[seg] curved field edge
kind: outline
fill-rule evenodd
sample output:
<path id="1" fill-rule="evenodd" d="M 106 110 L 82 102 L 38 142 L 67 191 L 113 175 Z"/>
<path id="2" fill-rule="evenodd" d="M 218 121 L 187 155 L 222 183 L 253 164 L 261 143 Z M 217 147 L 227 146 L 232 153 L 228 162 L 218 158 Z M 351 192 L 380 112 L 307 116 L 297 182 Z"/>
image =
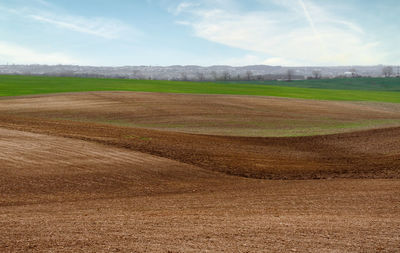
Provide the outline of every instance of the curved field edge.
<path id="1" fill-rule="evenodd" d="M 170 159 L 197 166 L 204 169 L 221 172 L 231 175 L 262 179 L 319 179 L 342 178 L 399 178 L 400 158 L 400 128 L 395 128 L 322 136 L 282 138 L 264 138 L 197 135 L 145 129 L 138 129 L 91 123 L 71 122 L 8 116 L 0 115 L 0 127 L 17 130 L 71 138 L 94 142 L 132 150 Z"/>
<path id="2" fill-rule="evenodd" d="M 98 91 L 131 91 L 150 92 L 173 93 L 204 94 L 254 95 L 259 96 L 271 96 L 293 98 L 325 100 L 352 101 L 372 101 L 381 102 L 400 103 L 400 96 L 398 92 L 382 91 L 348 90 L 338 90 L 290 87 L 267 85 L 241 84 L 218 83 L 208 82 L 190 82 L 145 80 L 107 79 L 63 77 L 23 76 L 10 76 L 0 75 L 0 96 L 14 96 L 71 92 Z"/>
<path id="3" fill-rule="evenodd" d="M 314 136 L 321 136 L 342 133 L 346 133 L 357 132 L 365 130 L 380 129 L 386 129 L 400 126 L 400 119 L 368 120 L 349 122 L 342 123 L 330 122 L 316 126 L 310 127 L 298 126 L 294 123 L 291 128 L 287 129 L 241 129 L 237 128 L 233 129 L 225 129 L 218 127 L 213 128 L 208 126 L 193 126 L 182 124 L 137 124 L 124 120 L 111 120 L 99 118 L 95 119 L 82 119 L 75 117 L 62 117 L 53 119 L 63 121 L 72 121 L 86 123 L 96 123 L 105 124 L 113 126 L 118 126 L 148 129 L 177 132 L 193 134 L 221 136 L 244 137 L 291 137 Z M 253 125 L 259 124 L 256 121 Z M 247 124 L 250 126 L 253 124 L 249 123 Z"/>
<path id="4" fill-rule="evenodd" d="M 5 129 L 0 127 L 0 207 L 27 204 L 58 202 L 61 198 L 68 201 L 91 200 L 108 198 L 142 196 L 150 196 L 162 194 L 186 193 L 189 189 L 198 191 L 210 184 L 215 184 L 231 180 L 225 175 L 160 157 L 102 144 L 70 138 Z"/>
<path id="5" fill-rule="evenodd" d="M 370 129 L 400 126 L 400 104 L 391 103 L 328 101 L 256 96 L 181 94 L 137 92 L 102 92 L 63 93 L 48 95 L 40 95 L 16 97 L 6 97 L 0 100 L 0 114 L 62 120 L 99 123 L 122 126 L 189 133 L 217 135 L 266 137 L 319 135 Z"/>

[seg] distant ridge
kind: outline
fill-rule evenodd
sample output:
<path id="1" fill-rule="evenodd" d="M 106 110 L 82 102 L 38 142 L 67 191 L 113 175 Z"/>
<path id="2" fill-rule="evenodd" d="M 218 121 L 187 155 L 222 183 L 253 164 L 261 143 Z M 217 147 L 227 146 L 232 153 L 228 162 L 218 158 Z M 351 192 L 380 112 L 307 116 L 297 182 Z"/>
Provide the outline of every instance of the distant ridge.
<path id="1" fill-rule="evenodd" d="M 237 67 L 222 65 L 209 66 L 207 67 L 193 65 L 153 66 L 120 66 L 116 67 L 104 66 L 54 65 L 0 65 L 0 74 L 33 75 L 64 76 L 93 77 L 116 78 L 139 79 L 170 80 L 181 80 L 185 81 L 194 80 L 198 81 L 213 80 L 219 80 L 223 81 L 232 80 L 265 80 L 286 79 L 290 72 L 293 79 L 303 79 L 312 78 L 318 73 L 320 78 L 324 78 L 347 77 L 351 75 L 366 77 L 379 77 L 383 76 L 383 70 L 386 66 L 382 65 L 370 66 L 342 66 L 328 67 L 324 66 L 314 67 L 295 67 L 256 65 Z M 392 76 L 400 76 L 400 68 L 397 66 L 389 66 L 392 70 Z"/>

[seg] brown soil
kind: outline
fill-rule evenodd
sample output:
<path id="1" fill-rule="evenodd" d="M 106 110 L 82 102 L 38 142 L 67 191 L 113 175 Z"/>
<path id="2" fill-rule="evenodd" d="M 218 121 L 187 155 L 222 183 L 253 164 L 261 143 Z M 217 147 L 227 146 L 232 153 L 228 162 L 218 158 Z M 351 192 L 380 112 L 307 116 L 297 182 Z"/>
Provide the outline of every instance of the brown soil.
<path id="1" fill-rule="evenodd" d="M 4 129 L 0 128 L 0 206 L 41 203 L 58 201 L 61 195 L 63 201 L 75 201 L 85 199 L 92 199 L 129 196 L 148 196 L 153 194 L 183 192 L 188 189 L 193 190 L 204 188 L 204 184 L 222 183 L 226 177 L 220 174 L 216 178 L 216 174 L 192 166 L 167 159 L 146 154 L 84 141 L 63 138 Z"/>
<path id="2" fill-rule="evenodd" d="M 377 252 L 400 252 L 400 127 L 324 136 L 285 138 L 264 138 L 202 135 L 118 126 L 88 122 L 77 122 L 56 119 L 48 113 L 50 109 L 21 109 L 14 100 L 2 100 L 1 105 L 13 104 L 0 116 L 0 252 L 196 252 L 200 251 L 251 252 Z M 233 176 L 227 174 L 258 178 L 307 180 L 264 180 Z M 39 98 L 31 107 L 41 107 Z M 309 180 L 314 178 L 330 178 L 330 180 Z M 58 96 L 43 97 L 55 101 Z M 99 116 L 103 108 L 99 107 Z"/>
<path id="3" fill-rule="evenodd" d="M 187 193 L 164 194 L 78 201 L 72 202 L 64 201 L 62 196 L 58 202 L 32 205 L 6 206 L 0 208 L 0 251 L 7 252 L 251 252 L 398 252 L 400 248 L 400 182 L 385 180 L 349 180 L 311 181 L 261 181 L 253 180 L 250 184 L 240 180 L 224 183 L 226 188 L 221 190 L 214 184 L 207 185 L 207 191 Z"/>
<path id="4" fill-rule="evenodd" d="M 273 179 L 305 179 L 342 178 L 400 178 L 400 128 L 381 129 L 335 135 L 283 138 L 267 138 L 216 136 L 189 134 L 125 127 L 120 127 L 101 124 L 51 120 L 12 116 L 0 116 L 0 127 L 92 141 L 171 159 L 200 167 L 204 169 L 223 172 L 228 174 L 254 178 Z"/>
<path id="5" fill-rule="evenodd" d="M 0 113 L 24 116 L 103 123 L 118 125 L 191 133 L 238 136 L 283 136 L 306 135 L 337 133 L 376 128 L 400 126 L 400 104 L 355 102 L 320 101 L 266 97 L 244 96 L 208 95 L 171 94 L 119 92 L 93 92 L 85 93 L 59 94 L 0 99 Z"/>

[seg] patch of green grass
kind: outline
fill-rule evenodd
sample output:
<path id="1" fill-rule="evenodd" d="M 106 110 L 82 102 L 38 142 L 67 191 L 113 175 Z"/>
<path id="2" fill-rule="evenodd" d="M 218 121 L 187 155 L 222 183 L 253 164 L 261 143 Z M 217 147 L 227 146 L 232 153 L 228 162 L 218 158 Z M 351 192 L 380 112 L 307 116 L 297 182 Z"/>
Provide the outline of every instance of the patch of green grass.
<path id="1" fill-rule="evenodd" d="M 15 76 L 10 76 L 2 75 L 0 78 L 0 96 L 13 96 L 43 94 L 67 92 L 102 91 L 127 91 L 150 92 L 175 93 L 204 94 L 220 94 L 243 95 L 274 96 L 279 97 L 328 100 L 357 101 L 370 101 L 400 103 L 400 93 L 391 91 L 350 90 L 340 90 L 292 87 L 269 85 L 241 84 L 202 82 L 189 82 L 142 80 L 110 79 L 81 78 L 63 77 Z"/>
<path id="2" fill-rule="evenodd" d="M 143 141 L 149 141 L 153 139 L 149 137 L 142 137 L 134 135 L 129 135 L 127 136 L 125 136 L 127 137 L 125 138 L 136 139 Z"/>
<path id="3" fill-rule="evenodd" d="M 163 123 L 138 123 L 134 121 L 115 119 L 109 119 L 98 117 L 92 118 L 80 117 L 79 115 L 74 117 L 69 117 L 65 116 L 52 118 L 58 120 L 97 123 L 118 126 L 141 128 L 148 128 L 162 130 L 177 131 L 190 133 L 222 135 L 262 137 L 285 137 L 306 136 L 331 134 L 386 127 L 396 127 L 400 126 L 400 119 L 395 118 L 377 119 L 339 120 L 321 117 L 322 118 L 296 119 L 278 119 L 270 121 L 254 121 L 240 120 L 234 121 L 230 120 L 218 122 L 211 121 L 199 122 Z M 151 141 L 151 138 L 149 138 L 133 135 L 127 135 L 125 138 L 143 141 Z"/>
<path id="4" fill-rule="evenodd" d="M 286 137 L 309 136 L 321 135 L 334 134 L 348 132 L 371 129 L 375 128 L 392 127 L 399 126 L 400 120 L 388 120 L 386 121 L 372 120 L 368 122 L 366 121 L 358 122 L 338 123 L 334 123 L 331 125 L 324 125 L 296 126 L 295 123 L 292 127 L 278 128 L 239 128 L 225 129 L 195 128 L 190 132 L 197 133 L 202 133 L 206 131 L 211 134 L 224 135 L 240 136 L 259 137 Z"/>

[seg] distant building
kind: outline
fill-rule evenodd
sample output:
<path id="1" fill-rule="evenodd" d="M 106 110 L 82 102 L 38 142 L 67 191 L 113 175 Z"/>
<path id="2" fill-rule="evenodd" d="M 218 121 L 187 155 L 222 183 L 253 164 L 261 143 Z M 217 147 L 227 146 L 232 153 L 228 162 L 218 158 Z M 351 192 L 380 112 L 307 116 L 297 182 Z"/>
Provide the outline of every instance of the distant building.
<path id="1" fill-rule="evenodd" d="M 347 71 L 348 72 L 344 72 L 344 76 L 347 77 L 353 77 L 354 73 L 353 72 Z"/>

